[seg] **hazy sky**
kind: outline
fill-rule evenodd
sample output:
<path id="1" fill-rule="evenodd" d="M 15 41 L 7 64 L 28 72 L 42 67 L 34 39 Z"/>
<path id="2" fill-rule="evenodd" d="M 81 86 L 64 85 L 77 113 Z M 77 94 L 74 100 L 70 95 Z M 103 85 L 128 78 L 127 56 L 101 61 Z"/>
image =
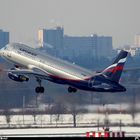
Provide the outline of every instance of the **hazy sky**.
<path id="1" fill-rule="evenodd" d="M 53 27 L 57 25 L 63 25 L 65 34 L 70 35 L 89 35 L 93 33 L 97 33 L 99 35 L 106 35 L 113 36 L 113 45 L 116 47 L 121 46 L 125 44 L 133 44 L 134 40 L 134 35 L 140 33 L 140 0 L 0 0 L 0 28 L 5 30 L 10 31 L 11 35 L 10 41 L 14 42 L 15 41 L 26 43 L 30 45 L 35 44 L 35 40 L 37 40 L 37 32 L 39 28 L 48 28 Z"/>

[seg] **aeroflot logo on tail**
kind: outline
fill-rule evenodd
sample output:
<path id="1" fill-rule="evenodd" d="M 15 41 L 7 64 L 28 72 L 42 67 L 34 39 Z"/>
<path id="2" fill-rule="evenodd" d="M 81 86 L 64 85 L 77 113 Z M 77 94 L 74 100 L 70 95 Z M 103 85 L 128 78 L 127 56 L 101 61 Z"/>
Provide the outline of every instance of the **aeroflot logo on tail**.
<path id="1" fill-rule="evenodd" d="M 105 71 L 110 72 L 114 73 L 118 71 L 123 70 L 123 66 L 116 66 L 116 67 L 108 69 L 108 70 Z"/>
<path id="2" fill-rule="evenodd" d="M 103 71 L 107 72 L 111 72 L 115 73 L 115 72 L 123 69 L 123 66 L 118 65 L 120 64 L 124 64 L 126 60 L 126 58 L 122 58 L 124 59 L 121 59 L 116 63 L 110 66 Z"/>
<path id="3" fill-rule="evenodd" d="M 31 55 L 36 56 L 38 55 L 36 54 L 31 52 L 24 49 L 20 48 L 20 51 L 25 52 Z"/>

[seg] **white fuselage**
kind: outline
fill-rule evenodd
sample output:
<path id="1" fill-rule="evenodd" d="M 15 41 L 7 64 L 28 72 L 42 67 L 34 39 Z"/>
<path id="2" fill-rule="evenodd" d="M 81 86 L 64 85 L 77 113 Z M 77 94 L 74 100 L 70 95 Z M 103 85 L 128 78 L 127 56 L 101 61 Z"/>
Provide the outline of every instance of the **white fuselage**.
<path id="1" fill-rule="evenodd" d="M 38 68 L 39 69 L 50 75 L 52 75 L 61 78 L 72 80 L 84 80 L 88 78 L 92 75 L 93 75 L 93 72 L 90 71 L 75 65 L 59 59 L 43 53 L 38 50 L 34 49 L 23 44 L 17 43 L 11 43 L 13 44 L 8 44 L 6 47 L 1 50 L 1 54 L 4 58 L 17 65 L 30 69 Z"/>

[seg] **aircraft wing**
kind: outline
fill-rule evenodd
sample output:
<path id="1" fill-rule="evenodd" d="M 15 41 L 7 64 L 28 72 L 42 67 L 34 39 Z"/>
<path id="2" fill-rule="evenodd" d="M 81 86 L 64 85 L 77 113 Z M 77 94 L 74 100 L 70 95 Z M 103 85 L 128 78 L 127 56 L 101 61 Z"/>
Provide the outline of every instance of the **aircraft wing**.
<path id="1" fill-rule="evenodd" d="M 31 69 L 17 69 L 3 70 L 5 72 L 12 72 L 10 73 L 21 75 L 19 74 L 23 75 L 26 75 L 30 77 L 35 77 L 41 79 L 45 79 L 46 80 L 50 79 L 50 78 L 49 74 L 45 71 L 42 70 L 38 68 L 34 68 L 34 69 L 29 70 Z"/>

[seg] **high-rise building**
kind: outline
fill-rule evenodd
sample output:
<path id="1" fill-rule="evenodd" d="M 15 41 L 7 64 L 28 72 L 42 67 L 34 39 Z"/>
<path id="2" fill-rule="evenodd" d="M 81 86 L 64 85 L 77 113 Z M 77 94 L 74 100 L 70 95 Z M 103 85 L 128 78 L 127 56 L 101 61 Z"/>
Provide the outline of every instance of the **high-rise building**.
<path id="1" fill-rule="evenodd" d="M 97 47 L 96 45 L 97 49 L 97 53 L 99 58 L 104 57 L 110 56 L 112 52 L 113 47 L 112 46 L 112 37 L 108 36 L 97 36 Z"/>
<path id="2" fill-rule="evenodd" d="M 43 47 L 45 40 L 44 41 L 45 37 L 45 31 L 47 30 L 43 29 L 39 29 L 41 30 L 38 30 L 38 37 L 39 45 L 38 43 L 39 47 Z"/>
<path id="3" fill-rule="evenodd" d="M 82 55 L 80 54 L 91 56 L 97 59 L 101 59 L 99 58 L 110 56 L 112 51 L 112 37 L 108 36 L 99 36 L 95 34 L 94 35 L 88 36 L 64 36 L 64 43 L 63 45 L 66 51 L 67 49 L 67 52 L 65 52 L 65 55 L 67 55 L 71 53 L 72 54 L 68 57 L 73 57 L 73 55 L 78 56 Z"/>
<path id="4" fill-rule="evenodd" d="M 48 51 L 48 53 L 49 53 L 55 56 L 60 56 L 61 51 L 63 47 L 63 28 L 61 27 L 57 27 L 53 29 L 42 29 L 38 31 L 38 35 L 39 45 L 42 47 L 47 47 Z"/>
<path id="5" fill-rule="evenodd" d="M 136 34 L 138 35 L 135 35 L 134 40 L 134 44 L 136 47 L 140 47 L 140 34 Z"/>
<path id="6" fill-rule="evenodd" d="M 40 46 L 46 48 L 48 53 L 54 56 L 56 56 L 72 62 L 76 62 L 80 64 L 88 65 L 98 63 L 98 60 L 101 60 L 101 58 L 105 58 L 111 56 L 112 52 L 112 37 L 108 36 L 99 36 L 96 34 L 94 34 L 90 36 L 72 36 L 64 35 L 64 31 L 63 28 L 59 27 L 52 29 L 42 29 L 38 31 L 38 39 L 40 43 Z"/>
<path id="7" fill-rule="evenodd" d="M 9 32 L 6 32 L 2 30 L 0 30 L 0 48 L 4 47 L 5 45 L 9 43 Z"/>

